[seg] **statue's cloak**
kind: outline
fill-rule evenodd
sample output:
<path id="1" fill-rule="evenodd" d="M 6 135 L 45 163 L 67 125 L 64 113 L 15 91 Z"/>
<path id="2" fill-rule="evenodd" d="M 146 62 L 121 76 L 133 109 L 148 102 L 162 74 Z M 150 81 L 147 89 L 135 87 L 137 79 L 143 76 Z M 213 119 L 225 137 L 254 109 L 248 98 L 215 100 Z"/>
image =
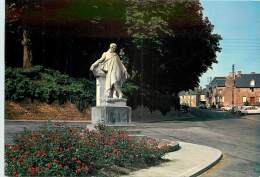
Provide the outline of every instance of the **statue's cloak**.
<path id="1" fill-rule="evenodd" d="M 128 78 L 128 74 L 126 69 L 122 63 L 118 54 L 115 53 L 108 58 L 105 58 L 104 62 L 102 64 L 102 70 L 107 73 L 106 74 L 105 89 L 106 92 L 113 87 L 113 86 L 116 82 L 119 86 L 122 86 L 123 82 Z"/>

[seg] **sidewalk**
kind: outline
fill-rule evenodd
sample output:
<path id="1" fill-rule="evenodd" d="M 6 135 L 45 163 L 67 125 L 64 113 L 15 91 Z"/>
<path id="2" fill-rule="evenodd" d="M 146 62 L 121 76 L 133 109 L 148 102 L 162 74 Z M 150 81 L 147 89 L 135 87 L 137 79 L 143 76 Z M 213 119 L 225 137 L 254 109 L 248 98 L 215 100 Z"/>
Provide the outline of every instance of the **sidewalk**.
<path id="1" fill-rule="evenodd" d="M 183 142 L 179 142 L 181 149 L 177 151 L 168 154 L 165 158 L 171 160 L 168 162 L 166 162 L 158 166 L 153 167 L 146 169 L 144 169 L 134 172 L 126 176 L 129 177 L 166 177 L 191 177 L 196 176 L 202 173 L 214 165 L 220 160 L 222 156 L 222 152 L 217 149 L 205 146 Z"/>
<path id="2" fill-rule="evenodd" d="M 5 119 L 5 122 L 9 122 L 7 121 L 12 122 L 45 122 L 60 123 L 64 123 L 62 122 L 67 123 L 84 123 L 91 124 L 91 120 L 31 120 L 21 119 L 15 120 Z"/>

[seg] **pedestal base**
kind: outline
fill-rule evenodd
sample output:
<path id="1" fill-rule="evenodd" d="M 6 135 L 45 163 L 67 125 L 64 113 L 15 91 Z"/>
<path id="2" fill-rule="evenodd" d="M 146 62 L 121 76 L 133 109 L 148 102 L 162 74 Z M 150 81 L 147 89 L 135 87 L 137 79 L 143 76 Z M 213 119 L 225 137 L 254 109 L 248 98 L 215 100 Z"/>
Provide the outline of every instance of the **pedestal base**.
<path id="1" fill-rule="evenodd" d="M 131 123 L 131 107 L 126 106 L 122 107 L 100 106 L 96 106 L 98 107 L 92 107 L 91 113 L 92 123 L 93 124 L 101 123 L 106 124 L 127 124 Z"/>

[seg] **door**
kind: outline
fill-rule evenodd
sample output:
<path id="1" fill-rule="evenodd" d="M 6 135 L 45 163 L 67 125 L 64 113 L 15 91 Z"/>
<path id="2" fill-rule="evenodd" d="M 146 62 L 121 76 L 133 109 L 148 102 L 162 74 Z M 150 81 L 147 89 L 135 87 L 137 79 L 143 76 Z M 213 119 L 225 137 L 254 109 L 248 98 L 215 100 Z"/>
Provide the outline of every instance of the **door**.
<path id="1" fill-rule="evenodd" d="M 255 97 L 250 97 L 250 105 L 255 105 Z"/>

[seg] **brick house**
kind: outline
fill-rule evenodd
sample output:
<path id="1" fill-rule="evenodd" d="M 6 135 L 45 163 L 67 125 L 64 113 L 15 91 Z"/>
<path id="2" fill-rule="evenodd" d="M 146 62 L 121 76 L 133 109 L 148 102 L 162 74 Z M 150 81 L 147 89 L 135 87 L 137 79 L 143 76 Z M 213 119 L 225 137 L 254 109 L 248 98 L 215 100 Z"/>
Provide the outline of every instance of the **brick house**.
<path id="1" fill-rule="evenodd" d="M 241 106 L 246 104 L 253 105 L 260 105 L 260 74 L 254 73 L 247 74 L 243 74 L 239 72 L 235 74 L 230 73 L 227 77 L 215 77 L 209 85 L 207 97 L 210 105 L 216 105 L 217 107 L 226 106 L 231 106 L 232 104 L 232 99 L 235 106 Z M 232 93 L 233 91 L 233 95 L 232 97 Z"/>

